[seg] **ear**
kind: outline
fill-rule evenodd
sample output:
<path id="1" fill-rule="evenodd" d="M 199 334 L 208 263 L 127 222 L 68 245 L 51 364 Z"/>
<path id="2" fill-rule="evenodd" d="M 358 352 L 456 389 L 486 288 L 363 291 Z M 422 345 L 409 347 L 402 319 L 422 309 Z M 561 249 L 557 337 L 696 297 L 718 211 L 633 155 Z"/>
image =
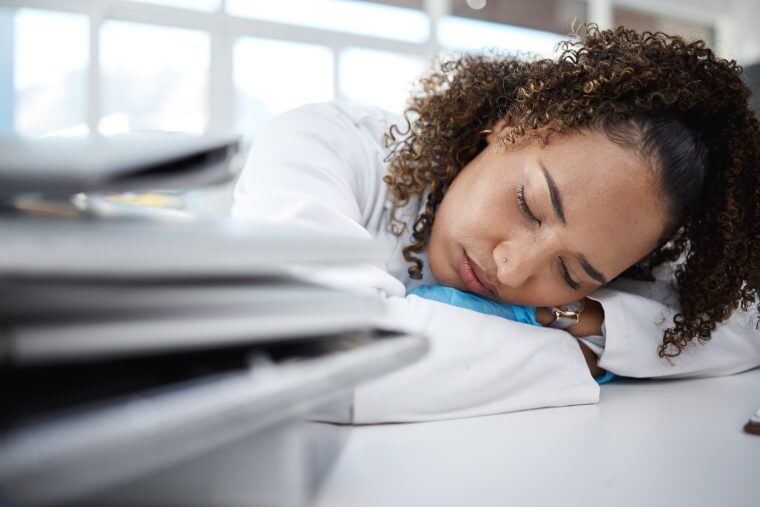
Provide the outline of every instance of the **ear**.
<path id="1" fill-rule="evenodd" d="M 486 137 L 487 142 L 490 144 L 497 141 L 499 137 L 503 135 L 507 129 L 513 127 L 517 125 L 517 121 L 512 118 L 503 118 L 495 122 L 492 127 L 490 127 L 491 132 Z"/>

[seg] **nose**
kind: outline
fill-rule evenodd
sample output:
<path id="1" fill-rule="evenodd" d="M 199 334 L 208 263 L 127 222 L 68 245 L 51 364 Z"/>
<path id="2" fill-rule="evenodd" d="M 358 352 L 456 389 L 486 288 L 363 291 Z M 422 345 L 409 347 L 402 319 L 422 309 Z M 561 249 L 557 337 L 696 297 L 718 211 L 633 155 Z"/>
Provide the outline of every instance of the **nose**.
<path id="1" fill-rule="evenodd" d="M 498 244 L 493 251 L 493 257 L 496 267 L 496 276 L 498 284 L 513 288 L 521 287 L 529 278 L 537 273 L 546 264 L 548 245 L 530 242 L 521 244 L 505 241 Z"/>

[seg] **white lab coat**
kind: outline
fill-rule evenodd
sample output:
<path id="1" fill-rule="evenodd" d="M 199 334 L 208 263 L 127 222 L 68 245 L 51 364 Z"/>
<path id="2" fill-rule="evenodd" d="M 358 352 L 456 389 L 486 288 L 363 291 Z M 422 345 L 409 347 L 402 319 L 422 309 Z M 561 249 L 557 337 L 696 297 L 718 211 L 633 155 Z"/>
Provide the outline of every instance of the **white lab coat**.
<path id="1" fill-rule="evenodd" d="M 599 402 L 599 387 L 591 375 L 575 338 L 561 330 L 532 326 L 405 294 L 417 285 L 435 283 L 426 260 L 422 280 L 411 280 L 401 250 L 408 242 L 406 235 L 398 239 L 389 232 L 390 208 L 387 185 L 381 179 L 387 170 L 382 135 L 394 121 L 404 127 L 400 117 L 379 109 L 337 101 L 303 106 L 273 118 L 254 142 L 235 191 L 232 215 L 238 219 L 298 224 L 306 228 L 364 238 L 381 238 L 396 245 L 384 265 L 367 265 L 350 269 L 328 269 L 312 274 L 312 278 L 336 285 L 349 284 L 382 293 L 389 309 L 377 324 L 423 332 L 431 341 L 430 353 L 418 362 L 358 387 L 355 392 L 354 423 L 422 421 L 482 415 L 527 409 Z M 633 377 L 683 377 L 733 374 L 760 365 L 760 331 L 754 329 L 760 319 L 756 311 L 738 312 L 715 330 L 711 341 L 690 347 L 670 364 L 655 352 L 678 304 L 667 283 L 670 266 L 660 268 L 656 284 L 620 279 L 588 296 L 602 303 L 605 312 L 604 347 L 587 342 L 600 356 L 599 365 L 613 373 Z M 421 199 L 415 197 L 399 215 L 411 223 L 421 207 Z"/>

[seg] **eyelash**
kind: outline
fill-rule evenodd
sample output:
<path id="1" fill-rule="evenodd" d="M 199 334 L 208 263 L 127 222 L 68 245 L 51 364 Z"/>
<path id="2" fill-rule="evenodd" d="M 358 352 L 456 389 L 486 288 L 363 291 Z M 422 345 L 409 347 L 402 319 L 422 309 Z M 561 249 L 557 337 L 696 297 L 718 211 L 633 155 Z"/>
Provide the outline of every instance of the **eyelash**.
<path id="1" fill-rule="evenodd" d="M 524 215 L 530 219 L 536 222 L 540 225 L 541 223 L 530 211 L 525 200 L 524 193 L 524 185 L 521 184 L 517 191 L 517 199 L 520 207 Z"/>
<path id="2" fill-rule="evenodd" d="M 525 200 L 524 191 L 524 185 L 521 184 L 518 188 L 517 193 L 517 198 L 520 209 L 527 218 L 538 223 L 540 227 L 541 223 L 530 211 Z M 563 278 L 566 282 L 573 290 L 577 290 L 580 288 L 580 284 L 574 281 L 570 278 L 569 273 L 562 259 L 560 257 L 560 271 Z"/>
<path id="3" fill-rule="evenodd" d="M 564 263 L 560 257 L 560 268 L 563 277 L 570 287 L 574 290 L 580 290 L 580 284 L 572 280 Z"/>

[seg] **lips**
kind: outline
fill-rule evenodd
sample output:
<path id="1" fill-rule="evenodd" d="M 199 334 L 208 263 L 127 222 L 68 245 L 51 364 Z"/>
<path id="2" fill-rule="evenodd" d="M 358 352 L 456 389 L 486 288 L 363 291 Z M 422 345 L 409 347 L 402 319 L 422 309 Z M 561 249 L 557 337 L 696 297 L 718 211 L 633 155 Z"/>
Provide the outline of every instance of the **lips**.
<path id="1" fill-rule="evenodd" d="M 489 291 L 492 295 L 496 295 L 496 291 L 493 285 L 489 280 L 485 272 L 481 269 L 479 265 L 470 259 L 470 263 L 475 275 L 478 279 Z"/>
<path id="2" fill-rule="evenodd" d="M 470 260 L 465 251 L 463 252 L 459 266 L 459 272 L 460 278 L 469 291 L 482 296 L 491 298 L 494 297 L 494 293 L 485 285 L 483 281 L 486 278 L 481 278 L 482 274 L 478 276 L 479 267 Z"/>

